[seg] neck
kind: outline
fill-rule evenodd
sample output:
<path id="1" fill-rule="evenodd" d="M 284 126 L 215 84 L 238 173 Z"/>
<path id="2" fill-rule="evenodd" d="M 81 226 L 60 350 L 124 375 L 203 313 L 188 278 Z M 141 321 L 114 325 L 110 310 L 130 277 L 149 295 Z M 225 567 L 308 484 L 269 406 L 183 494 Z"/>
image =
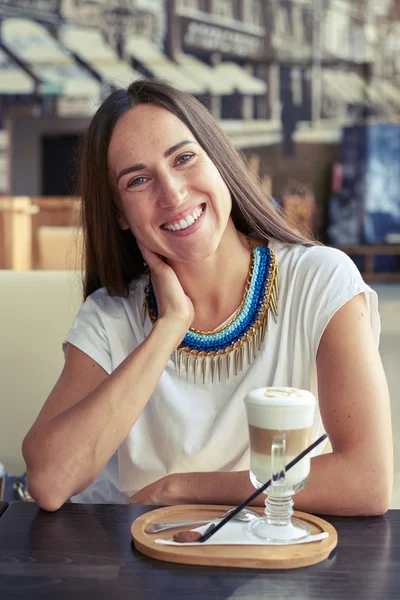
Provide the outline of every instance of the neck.
<path id="1" fill-rule="evenodd" d="M 192 325 L 195 329 L 204 330 L 211 330 L 217 327 L 231 315 L 241 304 L 249 272 L 251 249 L 245 236 L 232 227 L 230 230 L 226 231 L 216 251 L 200 263 L 191 263 L 175 262 L 171 264 L 185 292 L 191 300 L 195 310 L 195 318 Z"/>

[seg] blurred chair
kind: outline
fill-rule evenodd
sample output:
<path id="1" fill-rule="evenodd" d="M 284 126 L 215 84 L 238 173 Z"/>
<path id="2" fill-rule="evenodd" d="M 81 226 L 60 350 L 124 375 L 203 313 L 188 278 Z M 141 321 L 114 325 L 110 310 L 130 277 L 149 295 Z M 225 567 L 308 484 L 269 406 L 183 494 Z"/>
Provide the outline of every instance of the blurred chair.
<path id="1" fill-rule="evenodd" d="M 82 234 L 80 228 L 80 199 L 76 197 L 19 197 L 5 196 L 0 198 L 0 269 L 9 269 L 21 271 L 35 269 L 54 269 L 69 270 L 80 269 L 80 265 L 82 242 Z"/>
<path id="2" fill-rule="evenodd" d="M 82 242 L 83 244 L 82 229 L 70 226 L 38 226 L 37 231 L 38 257 L 38 263 L 37 268 L 45 270 L 80 270 L 82 266 L 81 258 L 82 256 Z"/>
<path id="3" fill-rule="evenodd" d="M 32 256 L 32 221 L 39 212 L 39 207 L 33 205 L 31 197 L 2 197 L 0 200 L 0 268 L 17 270 L 19 271 L 28 270 L 33 267 Z"/>
<path id="4" fill-rule="evenodd" d="M 61 372 L 64 360 L 61 345 L 71 325 L 82 301 L 81 273 L 72 271 L 22 271 L 0 270 L 0 329 L 1 333 L 0 358 L 0 460 L 9 472 L 19 475 L 25 470 L 21 449 L 22 440 L 38 414 L 43 404 Z"/>

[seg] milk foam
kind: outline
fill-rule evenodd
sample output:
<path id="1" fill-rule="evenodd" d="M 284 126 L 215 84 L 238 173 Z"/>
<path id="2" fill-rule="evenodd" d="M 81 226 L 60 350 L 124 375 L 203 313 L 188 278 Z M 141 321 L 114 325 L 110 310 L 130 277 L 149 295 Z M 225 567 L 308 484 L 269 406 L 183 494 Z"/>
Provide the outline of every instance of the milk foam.
<path id="1" fill-rule="evenodd" d="M 269 387 L 265 388 L 259 388 L 248 393 L 244 400 L 246 406 L 248 423 L 253 426 L 266 429 L 287 430 L 300 429 L 310 427 L 313 425 L 316 402 L 315 396 L 309 391 L 300 389 L 283 387 L 280 388 Z"/>

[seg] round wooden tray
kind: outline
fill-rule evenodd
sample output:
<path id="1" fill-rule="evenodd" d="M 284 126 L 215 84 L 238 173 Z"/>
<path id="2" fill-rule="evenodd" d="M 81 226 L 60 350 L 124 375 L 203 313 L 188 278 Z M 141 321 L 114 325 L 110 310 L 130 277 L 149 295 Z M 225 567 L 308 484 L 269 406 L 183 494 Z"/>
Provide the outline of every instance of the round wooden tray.
<path id="1" fill-rule="evenodd" d="M 169 539 L 178 531 L 191 528 L 184 527 L 169 530 L 155 534 L 146 533 L 145 529 L 153 523 L 216 518 L 231 507 L 227 506 L 203 505 L 180 505 L 162 508 L 143 514 L 134 521 L 131 526 L 131 533 L 136 549 L 146 555 L 159 560 L 187 564 L 232 567 L 241 567 L 259 569 L 291 569 L 315 564 L 322 561 L 328 557 L 337 544 L 337 532 L 331 524 L 322 519 L 306 513 L 296 511 L 293 515 L 306 521 L 309 525 L 313 534 L 325 532 L 329 533 L 328 537 L 319 541 L 300 544 L 281 546 L 240 545 L 236 546 L 231 545 L 175 546 L 160 545 L 155 543 L 156 539 Z M 258 511 L 263 515 L 263 509 L 259 507 Z"/>

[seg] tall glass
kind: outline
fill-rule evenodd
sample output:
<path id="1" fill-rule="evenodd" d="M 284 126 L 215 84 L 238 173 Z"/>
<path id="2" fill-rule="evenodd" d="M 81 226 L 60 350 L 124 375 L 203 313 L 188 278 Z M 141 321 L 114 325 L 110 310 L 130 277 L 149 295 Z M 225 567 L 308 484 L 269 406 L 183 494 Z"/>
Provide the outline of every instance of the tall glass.
<path id="1" fill-rule="evenodd" d="M 245 403 L 249 430 L 250 448 L 250 478 L 254 486 L 258 489 L 271 478 L 272 482 L 265 492 L 267 497 L 265 503 L 265 517 L 253 520 L 247 528 L 247 533 L 271 544 L 288 544 L 306 537 L 310 534 L 310 529 L 303 520 L 292 518 L 294 505 L 292 496 L 304 488 L 308 480 L 310 471 L 310 455 L 306 456 L 286 473 L 285 466 L 311 444 L 312 432 L 316 403 L 316 397 L 309 391 L 285 387 L 268 387 L 254 390 L 246 396 Z"/>

